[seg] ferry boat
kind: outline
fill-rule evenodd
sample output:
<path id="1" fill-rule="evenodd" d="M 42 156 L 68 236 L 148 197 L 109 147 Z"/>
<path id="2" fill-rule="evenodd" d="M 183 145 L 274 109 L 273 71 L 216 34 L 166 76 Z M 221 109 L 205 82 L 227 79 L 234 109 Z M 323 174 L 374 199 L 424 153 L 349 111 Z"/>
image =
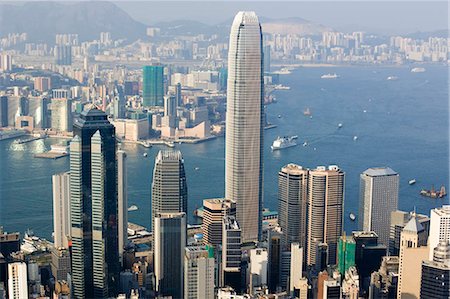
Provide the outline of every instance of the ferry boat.
<path id="1" fill-rule="evenodd" d="M 416 183 L 416 180 L 414 179 L 410 179 L 412 180 L 409 180 L 408 184 L 409 182 L 409 185 L 412 185 Z"/>
<path id="2" fill-rule="evenodd" d="M 355 221 L 356 217 L 354 213 L 349 213 L 349 217 L 351 221 Z"/>
<path id="3" fill-rule="evenodd" d="M 321 79 L 335 79 L 339 77 L 336 73 L 333 74 L 329 73 L 327 74 L 325 74 L 321 76 Z"/>
<path id="4" fill-rule="evenodd" d="M 434 198 L 442 198 L 446 196 L 447 195 L 446 191 L 445 186 L 442 185 L 439 191 L 436 191 L 434 187 L 434 185 L 433 184 L 430 190 L 423 189 L 420 191 L 420 195 L 427 197 Z"/>
<path id="5" fill-rule="evenodd" d="M 284 67 L 285 68 L 281 68 L 280 70 L 272 72 L 275 74 L 283 75 L 287 74 L 291 74 L 291 72 L 288 68 Z"/>
<path id="6" fill-rule="evenodd" d="M 128 209 L 128 211 L 134 211 L 138 210 L 138 207 L 135 205 L 131 205 Z"/>
<path id="7" fill-rule="evenodd" d="M 387 80 L 389 80 L 393 81 L 398 80 L 398 77 L 396 76 L 389 76 L 388 75 Z"/>
<path id="8" fill-rule="evenodd" d="M 418 67 L 411 69 L 411 72 L 414 73 L 421 73 L 426 71 L 426 69 L 422 67 Z"/>
<path id="9" fill-rule="evenodd" d="M 278 137 L 277 138 L 273 143 L 271 147 L 272 151 L 286 148 L 296 146 L 297 144 L 295 140 L 296 140 L 298 136 L 294 135 L 296 136 L 292 136 Z"/>
<path id="10" fill-rule="evenodd" d="M 274 88 L 276 90 L 290 90 L 290 87 L 289 86 L 285 86 L 281 84 L 277 84 L 279 85 L 275 85 Z"/>
<path id="11" fill-rule="evenodd" d="M 309 107 L 307 108 L 303 111 L 303 114 L 306 116 L 311 116 L 312 112 L 311 114 L 311 111 Z"/>

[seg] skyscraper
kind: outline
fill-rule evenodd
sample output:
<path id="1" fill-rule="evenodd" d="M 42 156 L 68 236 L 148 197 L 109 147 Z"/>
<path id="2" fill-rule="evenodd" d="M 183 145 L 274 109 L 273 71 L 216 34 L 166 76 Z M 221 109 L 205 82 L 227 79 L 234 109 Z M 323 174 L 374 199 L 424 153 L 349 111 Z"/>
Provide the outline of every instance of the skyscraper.
<path id="1" fill-rule="evenodd" d="M 154 228 L 154 220 L 157 214 L 162 213 L 174 213 L 183 212 L 187 213 L 187 186 L 183 159 L 180 151 L 160 150 L 155 160 L 155 164 L 153 173 L 152 190 L 152 228 Z"/>
<path id="2" fill-rule="evenodd" d="M 429 260 L 433 260 L 433 249 L 440 243 L 438 242 L 446 240 L 450 241 L 450 205 L 444 205 L 440 208 L 436 208 L 431 210 L 430 214 L 430 222 L 429 245 L 430 250 L 429 254 Z"/>
<path id="3" fill-rule="evenodd" d="M 424 232 L 425 230 L 427 236 L 429 234 L 430 224 L 430 218 L 427 216 L 422 214 L 418 214 L 414 212 L 406 212 L 397 210 L 392 212 L 391 213 L 390 228 L 389 251 L 390 255 L 399 255 L 400 245 L 400 239 L 401 233 L 403 229 L 412 217 L 416 217 L 420 224 L 424 227 Z"/>
<path id="4" fill-rule="evenodd" d="M 450 298 L 450 244 L 448 240 L 444 240 L 439 243 L 437 247 L 433 249 L 433 260 L 430 261 L 426 260 L 422 262 L 422 272 L 420 292 L 420 298 L 434 298 L 438 299 L 443 298 Z"/>
<path id="5" fill-rule="evenodd" d="M 308 187 L 308 170 L 304 169 L 300 166 L 295 164 L 288 164 L 282 168 L 278 175 L 278 201 L 279 209 L 278 222 L 283 232 L 282 239 L 283 240 L 282 244 L 285 250 L 290 250 L 292 243 L 299 243 L 300 247 L 304 248 L 306 239 L 306 207 Z"/>
<path id="6" fill-rule="evenodd" d="M 52 176 L 53 198 L 53 217 L 54 239 L 54 248 L 64 248 L 68 249 L 68 238 L 70 235 L 70 230 L 71 226 L 70 221 L 70 174 L 68 172 L 64 173 L 56 174 Z"/>
<path id="7" fill-rule="evenodd" d="M 17 262 L 8 264 L 8 293 L 10 299 L 27 299 L 28 297 L 27 271 L 27 265 L 23 262 Z"/>
<path id="8" fill-rule="evenodd" d="M 390 218 L 391 212 L 397 210 L 398 206 L 399 180 L 399 175 L 389 167 L 382 167 L 378 168 L 369 168 L 360 175 L 360 198 L 359 221 L 360 230 L 367 231 L 375 231 L 379 237 L 379 242 L 387 246 L 389 245 L 390 223 Z"/>
<path id="9" fill-rule="evenodd" d="M 53 98 L 51 101 L 51 128 L 54 130 L 63 132 L 72 130 L 72 119 L 71 104 L 71 100 L 64 98 Z"/>
<path id="10" fill-rule="evenodd" d="M 143 98 L 143 105 L 147 107 L 152 106 L 158 106 L 162 107 L 164 104 L 164 66 L 143 66 L 143 90 L 142 94 Z"/>
<path id="11" fill-rule="evenodd" d="M 197 298 L 214 299 L 214 271 L 215 266 L 214 259 L 214 251 L 212 247 L 208 246 L 190 246 L 185 248 L 184 265 L 184 299 L 195 299 Z"/>
<path id="12" fill-rule="evenodd" d="M 421 271 L 422 261 L 426 259 L 428 255 L 428 248 L 426 242 L 426 236 L 423 234 L 424 230 L 423 226 L 420 224 L 416 217 L 412 217 L 403 230 L 401 234 L 399 262 L 399 273 L 397 294 L 397 298 L 419 298 L 420 294 Z"/>
<path id="13" fill-rule="evenodd" d="M 118 150 L 117 153 L 118 184 L 118 242 L 119 254 L 121 262 L 123 257 L 124 248 L 127 244 L 128 240 L 128 235 L 127 231 L 128 225 L 128 211 L 127 188 L 127 179 L 126 160 L 127 154 L 122 150 Z"/>
<path id="14" fill-rule="evenodd" d="M 228 59 L 227 107 L 226 124 L 226 141 L 225 198 L 236 201 L 237 220 L 242 230 L 242 242 L 251 241 L 259 239 L 261 232 L 261 226 L 263 171 L 263 149 L 264 105 L 262 33 L 258 18 L 254 12 L 239 12 L 235 17 L 231 28 Z"/>
<path id="15" fill-rule="evenodd" d="M 342 235 L 344 191 L 344 172 L 338 168 L 338 166 L 332 165 L 327 168 L 320 166 L 309 172 L 309 190 L 307 208 L 308 213 L 307 234 L 307 252 L 306 259 L 307 265 L 314 265 L 316 259 L 317 245 L 322 242 L 328 244 L 328 260 L 329 264 L 336 264 L 337 245 L 339 237 Z"/>
<path id="16" fill-rule="evenodd" d="M 155 218 L 154 237 L 154 263 L 156 283 L 156 289 L 159 296 L 171 296 L 174 298 L 183 298 L 183 293 L 184 289 L 183 285 L 184 277 L 183 267 L 186 242 L 186 213 L 158 213 Z"/>
<path id="17" fill-rule="evenodd" d="M 223 218 L 222 247 L 221 287 L 227 285 L 232 287 L 238 291 L 241 289 L 240 264 L 241 266 L 241 230 L 239 225 L 234 216 L 227 216 Z"/>
<path id="18" fill-rule="evenodd" d="M 221 198 L 215 199 L 208 199 L 203 201 L 203 215 L 202 230 L 204 235 L 203 237 L 203 241 L 205 245 L 209 244 L 217 247 L 222 244 L 222 232 L 223 216 L 235 216 L 236 212 L 236 205 L 233 201 Z"/>
<path id="19" fill-rule="evenodd" d="M 70 182 L 71 216 L 72 258 L 72 282 L 74 298 L 102 298 L 115 295 L 120 265 L 118 247 L 118 213 L 117 190 L 116 145 L 114 126 L 107 119 L 107 115 L 96 107 L 92 107 L 82 112 L 80 118 L 74 124 L 74 137 L 70 146 Z"/>

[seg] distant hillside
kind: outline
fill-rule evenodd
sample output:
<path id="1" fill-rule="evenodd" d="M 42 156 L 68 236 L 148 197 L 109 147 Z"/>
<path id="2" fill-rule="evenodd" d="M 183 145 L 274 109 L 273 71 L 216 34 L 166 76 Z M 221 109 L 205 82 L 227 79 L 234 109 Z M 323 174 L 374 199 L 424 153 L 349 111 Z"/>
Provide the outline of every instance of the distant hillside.
<path id="1" fill-rule="evenodd" d="M 449 30 L 447 29 L 441 29 L 443 30 L 439 30 L 428 32 L 421 32 L 421 31 L 409 34 L 406 36 L 408 37 L 416 39 L 421 39 L 426 40 L 430 37 L 438 37 L 445 38 L 449 37 Z"/>
<path id="2" fill-rule="evenodd" d="M 272 20 L 268 19 L 266 20 L 262 19 L 262 29 L 264 33 L 268 33 L 272 34 L 277 33 L 289 34 L 310 35 L 319 35 L 325 31 L 333 31 L 333 29 L 320 24 L 316 24 L 310 21 L 300 18 L 285 18 L 287 19 Z"/>
<path id="3" fill-rule="evenodd" d="M 52 44 L 55 42 L 55 34 L 60 33 L 78 33 L 81 41 L 94 39 L 99 37 L 100 32 L 104 31 L 108 31 L 112 33 L 113 38 L 125 38 L 131 42 L 145 35 L 146 25 L 136 21 L 130 17 L 127 13 L 112 3 L 103 1 L 84 1 L 73 3 L 43 2 L 29 2 L 21 5 L 11 4 L 0 4 L 0 37 L 9 33 L 20 32 L 28 33 L 29 40 L 33 42 L 43 41 Z"/>

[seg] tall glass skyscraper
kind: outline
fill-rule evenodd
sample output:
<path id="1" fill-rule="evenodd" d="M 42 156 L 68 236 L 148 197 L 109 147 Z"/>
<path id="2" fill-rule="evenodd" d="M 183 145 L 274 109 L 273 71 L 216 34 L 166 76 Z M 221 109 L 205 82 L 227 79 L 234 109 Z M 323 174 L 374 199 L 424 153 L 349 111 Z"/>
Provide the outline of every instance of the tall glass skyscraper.
<path id="1" fill-rule="evenodd" d="M 70 182 L 71 216 L 72 258 L 72 282 L 74 298 L 103 298 L 116 295 L 116 286 L 120 269 L 118 246 L 118 223 L 117 180 L 116 151 L 115 128 L 107 119 L 107 115 L 102 111 L 94 107 L 82 112 L 80 118 L 74 124 L 74 137 L 70 146 Z"/>
<path id="2" fill-rule="evenodd" d="M 164 66 L 143 66 L 143 105 L 147 107 L 152 106 L 164 106 Z"/>
<path id="3" fill-rule="evenodd" d="M 226 126 L 226 143 L 225 198 L 236 201 L 236 210 L 237 220 L 242 230 L 242 242 L 257 240 L 261 234 L 262 189 L 263 181 L 263 142 L 264 110 L 263 64 L 262 37 L 261 28 L 258 18 L 254 12 L 239 12 L 235 17 L 231 28 L 228 59 L 227 105 Z"/>
<path id="4" fill-rule="evenodd" d="M 154 231 L 154 223 L 156 215 L 160 213 L 175 213 L 182 212 L 187 213 L 187 186 L 183 159 L 180 151 L 160 150 L 156 158 L 153 175 L 152 188 L 152 228 Z"/>

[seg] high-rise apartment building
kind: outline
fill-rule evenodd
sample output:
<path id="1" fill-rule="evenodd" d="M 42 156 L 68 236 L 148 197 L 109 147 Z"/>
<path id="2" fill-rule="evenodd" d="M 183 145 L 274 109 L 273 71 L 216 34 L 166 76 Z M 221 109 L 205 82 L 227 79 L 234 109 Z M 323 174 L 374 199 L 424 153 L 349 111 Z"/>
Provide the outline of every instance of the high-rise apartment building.
<path id="1" fill-rule="evenodd" d="M 343 215 L 344 189 L 344 172 L 337 166 L 333 165 L 328 167 L 320 166 L 309 172 L 309 187 L 307 207 L 308 214 L 307 230 L 306 261 L 307 265 L 314 265 L 316 260 L 317 245 L 322 242 L 328 244 L 328 264 L 336 264 L 337 247 L 338 239 L 342 235 Z"/>
<path id="2" fill-rule="evenodd" d="M 289 288 L 289 292 L 292 296 L 293 295 L 296 288 L 295 286 L 298 285 L 303 277 L 303 255 L 304 257 L 303 250 L 304 250 L 302 246 L 298 243 L 291 243 L 291 247 L 290 251 L 291 255 L 290 262 L 290 277 L 289 281 L 290 285 Z"/>
<path id="3" fill-rule="evenodd" d="M 142 93 L 143 99 L 143 105 L 147 107 L 152 106 L 158 106 L 162 107 L 164 104 L 164 67 L 156 65 L 154 66 L 143 66 L 143 89 Z"/>
<path id="4" fill-rule="evenodd" d="M 278 222 L 283 232 L 282 238 L 284 250 L 290 250 L 291 244 L 294 243 L 299 243 L 300 247 L 304 248 L 306 240 L 306 230 L 307 218 L 306 207 L 308 191 L 308 181 L 309 171 L 296 164 L 288 164 L 282 168 L 278 175 L 278 205 L 279 207 Z"/>
<path id="5" fill-rule="evenodd" d="M 382 167 L 378 168 L 369 168 L 360 175 L 360 197 L 359 220 L 360 231 L 375 231 L 379 237 L 379 242 L 387 246 L 389 245 L 390 224 L 390 213 L 398 209 L 399 177 L 398 173 L 387 167 Z"/>
<path id="6" fill-rule="evenodd" d="M 71 65 L 72 63 L 72 47 L 73 46 L 65 44 L 67 45 L 56 45 L 54 49 L 55 64 L 58 65 Z"/>
<path id="7" fill-rule="evenodd" d="M 74 137 L 70 146 L 70 184 L 71 218 L 72 258 L 72 285 L 74 298 L 102 298 L 116 295 L 116 286 L 120 269 L 118 245 L 118 216 L 117 183 L 116 144 L 114 126 L 109 122 L 105 113 L 94 106 L 87 110 L 82 112 L 80 118 L 74 124 Z"/>
<path id="8" fill-rule="evenodd" d="M 28 299 L 28 294 L 27 271 L 27 265 L 23 262 L 16 262 L 8 264 L 8 293 L 10 299 Z"/>
<path id="9" fill-rule="evenodd" d="M 119 254 L 121 262 L 122 264 L 123 260 L 123 256 L 124 248 L 128 242 L 128 210 L 127 187 L 127 171 L 126 166 L 127 156 L 124 150 L 117 150 L 117 159 L 118 181 L 117 187 L 118 191 L 118 242 Z"/>
<path id="10" fill-rule="evenodd" d="M 430 214 L 430 222 L 429 245 L 430 250 L 428 259 L 431 260 L 433 259 L 433 250 L 440 243 L 438 242 L 446 240 L 450 241 L 450 205 L 444 205 L 440 208 L 436 208 L 431 210 Z"/>
<path id="11" fill-rule="evenodd" d="M 209 244 L 217 248 L 218 246 L 222 244 L 222 231 L 223 217 L 228 216 L 235 216 L 236 212 L 236 202 L 222 198 L 216 198 L 214 199 L 207 199 L 203 201 L 203 220 L 202 224 L 203 238 L 203 242 L 205 245 Z"/>
<path id="12" fill-rule="evenodd" d="M 174 213 L 183 212 L 187 213 L 187 186 L 183 159 L 180 151 L 161 150 L 157 155 L 153 172 L 152 191 L 152 229 L 153 227 L 154 219 L 158 213 Z"/>
<path id="13" fill-rule="evenodd" d="M 174 298 L 183 298 L 184 288 L 183 284 L 184 280 L 184 274 L 183 269 L 186 240 L 186 213 L 157 213 L 154 221 L 155 225 L 154 230 L 154 267 L 156 282 L 156 290 L 159 296 L 171 296 Z"/>
<path id="14" fill-rule="evenodd" d="M 43 92 L 48 91 L 51 87 L 51 78 L 49 77 L 35 77 L 34 80 L 34 89 L 38 91 Z"/>
<path id="15" fill-rule="evenodd" d="M 52 176 L 53 200 L 53 217 L 54 239 L 54 248 L 64 248 L 68 249 L 68 239 L 70 236 L 71 225 L 70 218 L 70 172 L 56 174 Z"/>
<path id="16" fill-rule="evenodd" d="M 225 177 L 225 198 L 236 201 L 236 214 L 237 220 L 242 230 L 242 242 L 258 240 L 261 233 L 263 186 L 263 148 L 264 108 L 263 63 L 262 35 L 260 23 L 255 12 L 244 12 L 240 11 L 235 17 L 231 28 L 228 57 L 227 111 L 226 120 L 226 147 L 225 154 L 226 158 Z"/>
<path id="17" fill-rule="evenodd" d="M 197 298 L 214 299 L 214 278 L 215 272 L 214 251 L 212 247 L 207 245 L 205 246 L 190 246 L 185 248 L 184 263 L 184 299 L 195 299 Z"/>

